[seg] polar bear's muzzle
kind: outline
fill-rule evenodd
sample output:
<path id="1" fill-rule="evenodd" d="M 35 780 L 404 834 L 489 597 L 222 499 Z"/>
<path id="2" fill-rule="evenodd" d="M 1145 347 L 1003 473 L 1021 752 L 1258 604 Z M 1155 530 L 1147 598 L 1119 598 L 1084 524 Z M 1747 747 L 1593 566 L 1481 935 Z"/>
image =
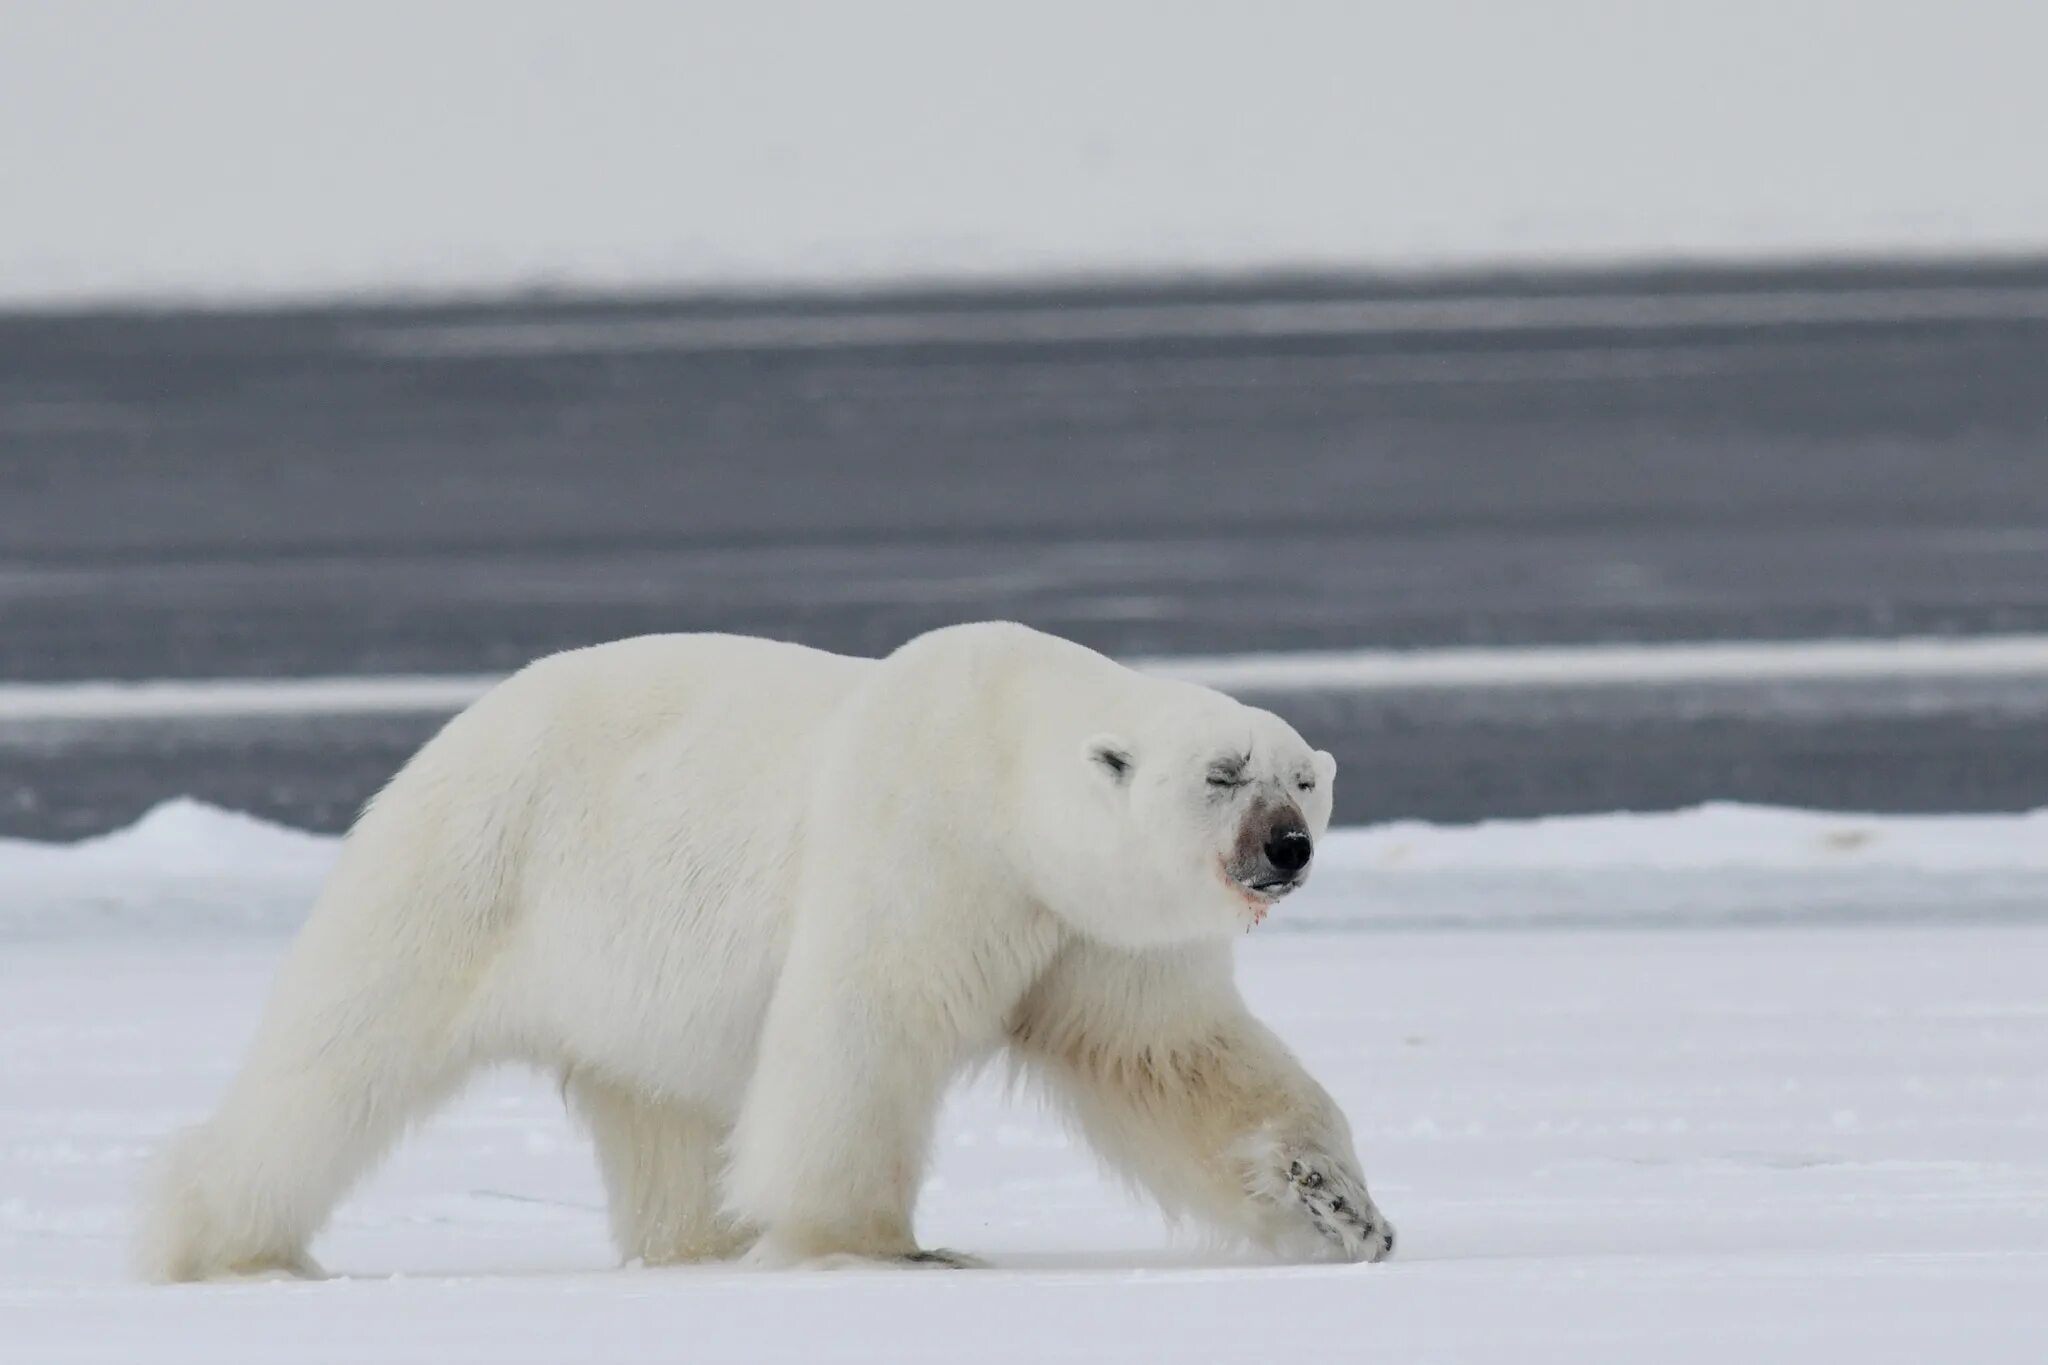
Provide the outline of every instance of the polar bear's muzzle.
<path id="1" fill-rule="evenodd" d="M 1301 812 L 1290 803 L 1283 806 L 1255 810 L 1243 825 L 1230 866 L 1230 874 L 1240 886 L 1260 897 L 1274 901 L 1299 887 L 1306 879 L 1313 854 L 1313 841 Z"/>

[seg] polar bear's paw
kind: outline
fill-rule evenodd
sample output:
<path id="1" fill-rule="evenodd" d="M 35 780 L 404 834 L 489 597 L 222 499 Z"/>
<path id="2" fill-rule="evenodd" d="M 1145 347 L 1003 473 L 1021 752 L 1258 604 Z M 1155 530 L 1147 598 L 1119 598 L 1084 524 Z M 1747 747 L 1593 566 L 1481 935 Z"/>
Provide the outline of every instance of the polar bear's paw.
<path id="1" fill-rule="evenodd" d="M 1294 1198 L 1328 1248 L 1343 1260 L 1354 1262 L 1377 1262 L 1392 1256 L 1397 1236 L 1390 1222 L 1377 1209 L 1362 1185 L 1333 1163 L 1325 1164 L 1297 1158 L 1288 1163 L 1288 1185 Z"/>
<path id="2" fill-rule="evenodd" d="M 1376 1263 L 1390 1257 L 1397 1241 L 1393 1226 L 1375 1206 L 1362 1181 L 1346 1163 L 1314 1149 L 1276 1147 L 1263 1154 L 1265 1158 L 1254 1170 L 1250 1182 L 1252 1197 L 1266 1208 L 1265 1226 L 1270 1230 L 1270 1243 L 1278 1253 L 1310 1259 Z"/>
<path id="3" fill-rule="evenodd" d="M 248 1282 L 319 1281 L 330 1277 L 324 1269 L 303 1252 L 298 1254 L 259 1258 L 229 1266 L 219 1278 Z"/>

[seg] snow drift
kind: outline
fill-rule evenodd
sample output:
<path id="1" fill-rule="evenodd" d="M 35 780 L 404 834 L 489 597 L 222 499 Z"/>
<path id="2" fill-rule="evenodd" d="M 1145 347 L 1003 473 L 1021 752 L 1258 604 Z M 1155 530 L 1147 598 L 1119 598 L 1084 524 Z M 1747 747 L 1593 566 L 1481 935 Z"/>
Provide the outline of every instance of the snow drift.
<path id="1" fill-rule="evenodd" d="M 2048 809 L 2021 815 L 1878 816 L 1717 804 L 1669 813 L 1562 817 L 1453 827 L 1406 823 L 1332 831 L 1323 843 L 1313 883 L 1269 921 L 1269 929 L 1777 922 L 1975 922 L 2048 920 Z M 289 932 L 305 913 L 338 847 L 338 839 L 313 835 L 187 799 L 162 804 L 127 829 L 69 845 L 0 839 L 0 936 L 33 937 L 115 932 Z"/>

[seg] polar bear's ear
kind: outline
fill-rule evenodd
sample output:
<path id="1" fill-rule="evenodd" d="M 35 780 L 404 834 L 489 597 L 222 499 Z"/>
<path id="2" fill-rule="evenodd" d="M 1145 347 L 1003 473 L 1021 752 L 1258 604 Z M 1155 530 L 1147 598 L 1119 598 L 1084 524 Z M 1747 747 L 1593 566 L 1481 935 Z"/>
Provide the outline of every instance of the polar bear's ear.
<path id="1" fill-rule="evenodd" d="M 1094 771 L 1114 785 L 1121 786 L 1127 784 L 1134 770 L 1134 761 L 1129 744 L 1114 735 L 1098 735 L 1087 742 L 1085 749 L 1087 760 Z"/>
<path id="2" fill-rule="evenodd" d="M 1333 755 L 1326 751 L 1318 750 L 1313 756 L 1313 762 L 1319 783 L 1325 786 L 1333 783 L 1337 770 L 1337 764 Z"/>

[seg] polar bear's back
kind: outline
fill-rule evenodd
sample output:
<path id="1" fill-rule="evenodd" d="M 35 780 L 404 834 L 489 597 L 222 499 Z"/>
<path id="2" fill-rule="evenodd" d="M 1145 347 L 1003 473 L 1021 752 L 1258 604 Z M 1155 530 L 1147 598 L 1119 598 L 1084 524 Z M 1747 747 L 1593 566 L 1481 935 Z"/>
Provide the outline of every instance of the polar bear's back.
<path id="1" fill-rule="evenodd" d="M 769 910 L 781 903 L 807 808 L 838 772 L 871 789 L 877 752 L 911 784 L 953 790 L 954 774 L 998 771 L 1001 751 L 1048 725 L 1080 734 L 1135 707 L 1165 703 L 1173 685 L 1146 680 L 1079 646 L 1008 623 L 981 623 L 930 632 L 880 660 L 844 656 L 784 642 L 717 634 L 648 635 L 547 656 L 509 678 L 448 724 L 379 795 L 352 838 L 364 861 L 434 867 L 467 883 L 457 901 L 487 919 L 541 912 L 576 919 L 621 903 L 689 905 L 693 915 Z"/>
<path id="2" fill-rule="evenodd" d="M 561 702 L 602 702 L 609 717 L 659 724 L 725 704 L 758 705 L 747 698 L 773 699 L 798 714 L 835 703 L 877 665 L 875 660 L 846 656 L 782 641 L 713 633 L 677 633 L 639 636 L 558 653 L 536 661 L 503 683 L 497 692 L 535 691 Z"/>
<path id="3" fill-rule="evenodd" d="M 382 858 L 400 844 L 424 858 L 486 872 L 498 891 L 486 898 L 501 913 L 566 885 L 605 886 L 625 867 L 674 872 L 677 850 L 737 839 L 736 811 L 775 812 L 791 803 L 770 799 L 804 763 L 818 731 L 877 663 L 773 641 L 708 633 L 639 636 L 544 657 L 511 676 L 447 724 L 374 799 L 349 843 L 374 845 Z M 772 832 L 757 828 L 748 837 L 755 842 Z"/>
<path id="4" fill-rule="evenodd" d="M 813 761 L 820 734 L 878 663 L 781 642 L 712 633 L 643 636 L 550 656 L 517 674 L 474 710 L 479 731 L 512 739 L 523 773 L 508 775 L 508 790 L 538 774 L 546 786 L 532 795 L 553 838 L 593 846 L 741 837 L 735 818 L 743 811 L 752 823 L 749 843 L 773 836 L 764 823 L 797 806 L 792 789 Z M 530 745 L 518 741 L 528 726 L 534 729 Z M 570 861 L 577 861 L 574 847 L 559 850 Z"/>
<path id="5" fill-rule="evenodd" d="M 999 762 L 961 763 L 963 751 L 980 759 L 1044 726 L 1081 733 L 1178 700 L 1180 686 L 1139 676 L 1082 647 L 1010 623 L 979 623 L 929 632 L 881 660 L 844 656 L 786 642 L 719 634 L 651 634 L 547 656 L 509 678 L 448 724 L 379 795 L 363 824 L 401 823 L 381 852 L 397 844 L 486 872 L 499 893 L 486 898 L 501 911 L 570 894 L 646 897 L 657 883 L 763 896 L 755 874 L 785 867 L 802 837 L 797 826 L 823 774 L 851 769 L 866 790 L 876 774 L 859 756 L 878 750 L 919 785 L 947 785 L 957 770 L 995 770 Z"/>

